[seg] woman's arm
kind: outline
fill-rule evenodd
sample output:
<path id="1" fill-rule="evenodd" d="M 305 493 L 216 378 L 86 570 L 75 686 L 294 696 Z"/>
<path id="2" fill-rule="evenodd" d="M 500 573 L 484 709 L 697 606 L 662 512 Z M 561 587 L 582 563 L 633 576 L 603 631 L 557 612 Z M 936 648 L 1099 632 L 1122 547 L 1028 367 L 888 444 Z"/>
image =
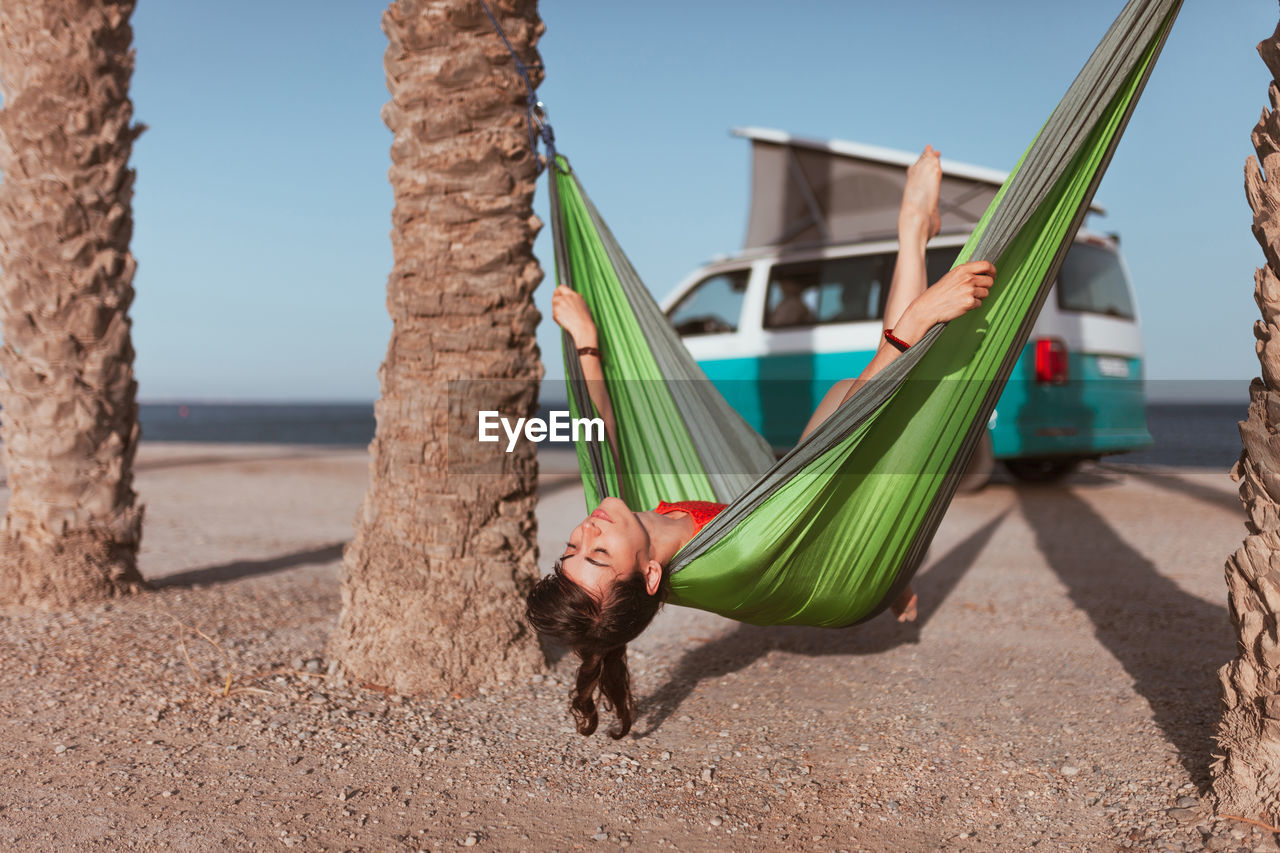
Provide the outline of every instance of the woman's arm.
<path id="1" fill-rule="evenodd" d="M 585 301 L 581 295 L 562 284 L 554 291 L 552 299 L 552 313 L 554 321 L 570 335 L 577 349 L 592 348 L 598 352 L 598 332 Z M 604 376 L 601 358 L 598 354 L 581 354 L 577 355 L 587 384 L 591 402 L 603 422 L 616 467 L 620 459 L 614 413 Z"/>
<path id="2" fill-rule="evenodd" d="M 979 306 L 988 294 L 996 272 L 994 265 L 986 261 L 972 261 L 954 268 L 935 284 L 916 297 L 898 318 L 893 334 L 911 346 L 917 343 L 933 325 L 954 319 Z M 842 380 L 833 386 L 816 409 L 801 436 L 805 438 L 868 381 L 901 354 L 899 350 L 882 340 L 873 359 L 857 378 Z"/>

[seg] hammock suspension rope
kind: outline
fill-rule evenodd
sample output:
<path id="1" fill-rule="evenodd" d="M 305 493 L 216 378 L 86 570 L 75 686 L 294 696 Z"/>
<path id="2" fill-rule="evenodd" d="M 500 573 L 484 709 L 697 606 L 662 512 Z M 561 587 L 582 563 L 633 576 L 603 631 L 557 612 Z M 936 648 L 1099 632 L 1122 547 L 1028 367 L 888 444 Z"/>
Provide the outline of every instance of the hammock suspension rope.
<path id="1" fill-rule="evenodd" d="M 543 144 L 545 151 L 545 163 L 553 163 L 555 159 L 554 133 L 549 123 L 545 104 L 539 99 L 529 76 L 529 70 L 544 70 L 544 66 L 540 63 L 530 65 L 523 61 L 512 45 L 496 17 L 485 0 L 479 0 L 480 5 L 500 38 L 512 57 L 515 67 L 527 90 L 527 121 L 531 150 L 537 155 L 539 139 Z"/>

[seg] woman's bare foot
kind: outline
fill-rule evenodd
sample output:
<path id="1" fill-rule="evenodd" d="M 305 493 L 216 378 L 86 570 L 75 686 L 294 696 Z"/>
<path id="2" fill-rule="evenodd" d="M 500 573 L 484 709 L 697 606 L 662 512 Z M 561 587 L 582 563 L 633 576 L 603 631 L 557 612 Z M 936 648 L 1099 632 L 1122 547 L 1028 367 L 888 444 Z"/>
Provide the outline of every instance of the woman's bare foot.
<path id="1" fill-rule="evenodd" d="M 899 622 L 912 622 L 917 619 L 918 598 L 909 585 L 892 604 L 891 608 Z"/>
<path id="2" fill-rule="evenodd" d="M 929 145 L 924 150 L 917 161 L 908 168 L 899 219 L 899 227 L 924 227 L 926 239 L 939 233 L 941 223 L 938 203 L 941 177 L 940 154 Z"/>

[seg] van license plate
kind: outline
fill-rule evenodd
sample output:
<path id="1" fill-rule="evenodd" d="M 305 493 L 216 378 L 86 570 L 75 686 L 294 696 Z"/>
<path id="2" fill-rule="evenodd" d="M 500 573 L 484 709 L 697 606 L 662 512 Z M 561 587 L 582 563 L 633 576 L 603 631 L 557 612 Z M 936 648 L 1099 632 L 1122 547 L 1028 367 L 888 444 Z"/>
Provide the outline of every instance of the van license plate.
<path id="1" fill-rule="evenodd" d="M 1129 364 L 1127 360 L 1122 358 L 1114 357 L 1099 356 L 1096 363 L 1099 372 L 1102 376 L 1120 378 L 1129 378 L 1130 372 Z"/>

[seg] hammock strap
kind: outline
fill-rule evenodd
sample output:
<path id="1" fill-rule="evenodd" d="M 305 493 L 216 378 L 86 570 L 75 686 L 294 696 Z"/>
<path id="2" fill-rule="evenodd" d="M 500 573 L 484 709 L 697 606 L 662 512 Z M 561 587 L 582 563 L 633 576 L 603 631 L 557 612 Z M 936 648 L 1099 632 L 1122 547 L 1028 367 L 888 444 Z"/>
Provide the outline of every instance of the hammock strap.
<path id="1" fill-rule="evenodd" d="M 485 0 L 479 0 L 480 5 L 514 61 L 515 67 L 527 90 L 527 123 L 531 150 L 536 156 L 539 138 L 543 142 L 545 149 L 545 158 L 547 163 L 554 163 L 555 159 L 554 133 L 548 121 L 545 105 L 537 98 L 536 91 L 529 76 L 529 70 L 542 70 L 543 66 L 539 63 L 530 65 L 524 62 L 513 47 L 500 24 Z"/>

